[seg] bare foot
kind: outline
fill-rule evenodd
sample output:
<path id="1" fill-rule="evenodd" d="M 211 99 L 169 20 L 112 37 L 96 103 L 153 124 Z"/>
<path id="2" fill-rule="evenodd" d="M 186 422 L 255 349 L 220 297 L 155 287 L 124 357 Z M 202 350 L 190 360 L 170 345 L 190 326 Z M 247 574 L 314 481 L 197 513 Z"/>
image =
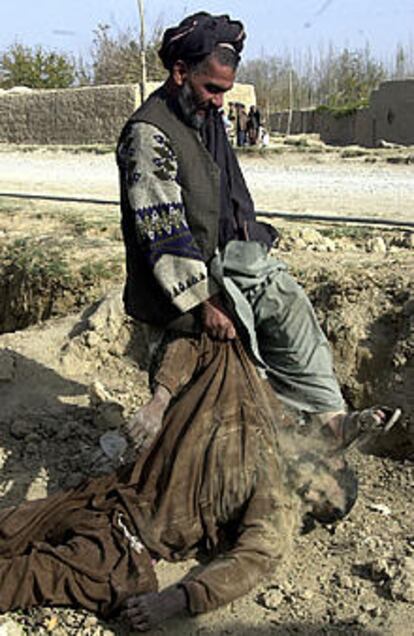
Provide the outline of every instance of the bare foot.
<path id="1" fill-rule="evenodd" d="M 152 629 L 157 625 L 183 611 L 187 606 L 186 595 L 183 589 L 173 586 L 159 593 L 149 593 L 131 597 L 125 601 L 121 616 L 129 625 L 133 629 L 139 631 L 146 631 Z"/>
<path id="2" fill-rule="evenodd" d="M 132 416 L 127 425 L 127 430 L 136 450 L 148 448 L 153 440 L 161 429 L 163 418 L 172 397 L 170 392 L 163 385 L 158 385 L 155 390 L 153 396 L 149 402 L 142 407 Z"/>

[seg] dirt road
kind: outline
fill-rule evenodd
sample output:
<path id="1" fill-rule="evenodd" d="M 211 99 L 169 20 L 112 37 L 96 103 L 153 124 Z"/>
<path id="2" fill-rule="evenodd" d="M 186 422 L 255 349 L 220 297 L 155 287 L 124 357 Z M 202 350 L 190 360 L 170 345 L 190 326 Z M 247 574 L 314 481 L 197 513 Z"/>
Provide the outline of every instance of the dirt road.
<path id="1" fill-rule="evenodd" d="M 337 149 L 324 154 L 307 154 L 296 152 L 258 156 L 244 155 L 241 160 L 244 173 L 258 210 L 282 210 L 294 212 L 322 213 L 334 216 L 343 214 L 414 220 L 414 165 L 393 165 L 383 161 L 367 162 L 363 158 L 345 159 Z M 118 176 L 113 154 L 94 155 L 40 150 L 28 153 L 14 152 L 0 152 L 0 192 L 30 192 L 118 199 Z"/>

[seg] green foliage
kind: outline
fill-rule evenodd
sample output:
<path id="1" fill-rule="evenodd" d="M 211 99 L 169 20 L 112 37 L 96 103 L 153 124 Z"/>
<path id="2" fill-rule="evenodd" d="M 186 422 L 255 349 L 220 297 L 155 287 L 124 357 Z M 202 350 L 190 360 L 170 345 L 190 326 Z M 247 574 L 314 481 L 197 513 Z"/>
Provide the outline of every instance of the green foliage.
<path id="1" fill-rule="evenodd" d="M 69 230 L 76 236 L 81 236 L 85 235 L 90 228 L 93 227 L 93 224 L 89 222 L 83 217 L 79 215 L 74 215 L 69 213 L 62 214 L 62 219 Z"/>
<path id="2" fill-rule="evenodd" d="M 86 264 L 80 268 L 79 272 L 85 283 L 94 283 L 100 280 L 110 279 L 120 274 L 121 266 L 119 262 L 113 260 L 109 261 L 98 260 Z"/>
<path id="3" fill-rule="evenodd" d="M 335 119 L 341 119 L 348 116 L 354 115 L 358 109 L 366 107 L 370 104 L 368 99 L 362 99 L 356 103 L 347 103 L 341 106 L 331 106 L 324 104 L 319 105 L 315 110 L 319 113 L 328 113 L 332 115 Z"/>
<path id="4" fill-rule="evenodd" d="M 32 48 L 15 43 L 6 50 L 0 57 L 0 87 L 7 89 L 16 86 L 25 86 L 31 88 L 67 88 L 75 82 L 75 65 L 73 61 L 68 55 L 46 50 L 39 46 Z"/>
<path id="5" fill-rule="evenodd" d="M 357 241 L 365 241 L 373 236 L 373 229 L 362 226 L 342 225 L 333 225 L 329 227 L 319 227 L 318 230 L 323 236 L 328 237 L 332 239 L 337 239 L 346 238 L 351 239 Z"/>
<path id="6" fill-rule="evenodd" d="M 363 100 L 368 99 L 370 94 L 386 76 L 385 69 L 381 63 L 373 59 L 368 46 L 362 50 L 351 50 L 347 48 L 334 56 L 328 68 L 322 84 L 327 92 L 326 103 L 331 106 L 346 106 L 350 104 L 358 104 Z"/>
<path id="7" fill-rule="evenodd" d="M 14 242 L 4 247 L 2 255 L 3 274 L 8 271 L 19 271 L 23 272 L 28 276 L 37 278 L 43 281 L 54 279 L 63 284 L 70 279 L 70 274 L 67 262 L 62 255 L 61 249 L 57 246 L 48 246 L 43 243 L 24 238 L 15 240 Z"/>

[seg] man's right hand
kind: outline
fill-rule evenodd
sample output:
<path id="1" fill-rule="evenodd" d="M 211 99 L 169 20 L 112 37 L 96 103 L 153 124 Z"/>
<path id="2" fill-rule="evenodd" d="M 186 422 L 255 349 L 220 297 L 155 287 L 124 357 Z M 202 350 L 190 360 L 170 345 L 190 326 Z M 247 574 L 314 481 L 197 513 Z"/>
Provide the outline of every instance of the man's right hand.
<path id="1" fill-rule="evenodd" d="M 211 338 L 223 341 L 235 339 L 237 335 L 234 323 L 224 308 L 223 308 L 218 295 L 217 295 L 210 298 L 202 303 L 202 320 L 204 329 Z"/>

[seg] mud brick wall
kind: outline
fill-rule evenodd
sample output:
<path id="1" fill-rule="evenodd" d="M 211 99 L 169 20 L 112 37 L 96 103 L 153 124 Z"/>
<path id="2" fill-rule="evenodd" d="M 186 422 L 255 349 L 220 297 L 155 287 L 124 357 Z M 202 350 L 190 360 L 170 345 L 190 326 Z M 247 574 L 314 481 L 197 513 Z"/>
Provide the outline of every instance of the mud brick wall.
<path id="1" fill-rule="evenodd" d="M 408 79 L 406 80 L 397 80 L 384 82 L 380 85 L 378 90 L 372 93 L 370 103 L 374 119 L 374 145 L 380 140 L 384 140 L 404 145 L 410 145 L 414 144 L 414 79 Z"/>
<path id="2" fill-rule="evenodd" d="M 278 132 L 282 132 L 281 123 L 281 112 L 275 112 L 270 114 L 269 119 L 269 126 L 271 131 Z"/>
<path id="3" fill-rule="evenodd" d="M 292 111 L 291 127 L 290 134 L 319 133 L 322 140 L 326 143 L 334 145 L 345 145 L 355 143 L 356 119 L 356 113 L 347 116 L 336 118 L 332 114 L 325 112 L 319 112 L 314 109 L 304 109 Z M 271 130 L 276 132 L 287 133 L 288 111 L 283 111 L 271 114 L 270 119 Z M 360 127 L 362 127 L 362 121 Z"/>
<path id="4" fill-rule="evenodd" d="M 316 132 L 314 129 L 315 125 L 315 109 L 304 109 L 302 110 L 295 110 L 292 112 L 291 127 L 290 134 L 310 133 Z M 273 113 L 270 116 L 270 130 L 285 133 L 287 132 L 288 119 L 289 113 L 288 111 L 283 111 L 279 112 Z"/>
<path id="5" fill-rule="evenodd" d="M 368 147 L 375 147 L 380 140 L 406 145 L 414 145 L 414 79 L 385 81 L 371 94 L 369 107 L 359 109 L 354 113 L 341 117 L 334 117 L 330 112 L 319 112 L 313 109 L 305 109 L 292 112 L 292 119 L 291 134 L 310 133 L 319 133 L 325 143 L 336 145 L 356 144 Z M 282 111 L 271 114 L 270 119 L 271 131 L 286 133 L 288 111 Z"/>
<path id="6" fill-rule="evenodd" d="M 330 113 L 323 113 L 320 122 L 320 128 L 319 132 L 321 140 L 328 144 L 343 146 L 341 145 L 350 145 L 356 143 L 355 138 L 355 134 L 356 112 L 345 116 L 336 117 Z"/>
<path id="7" fill-rule="evenodd" d="M 356 111 L 355 128 L 355 143 L 361 146 L 368 147 L 374 147 L 375 143 L 374 137 L 375 129 L 375 125 L 373 112 L 371 108 L 363 108 Z"/>
<path id="8" fill-rule="evenodd" d="M 35 144 L 59 144 L 71 145 L 84 144 L 115 143 L 126 120 L 141 103 L 139 85 L 131 84 L 53 90 L 25 90 L 5 91 L 0 93 L 0 143 Z M 226 101 L 239 101 L 249 106 L 257 103 L 253 85 L 236 84 L 234 88 L 226 97 Z M 161 84 L 156 82 L 149 82 L 146 87 L 147 96 Z"/>
<path id="9" fill-rule="evenodd" d="M 139 92 L 136 85 L 89 87 L 59 90 L 37 90 L 21 93 L 10 92 L 0 95 L 0 142 L 5 143 L 34 144 L 82 144 L 111 143 L 115 141 L 127 117 L 132 113 L 139 103 Z"/>

